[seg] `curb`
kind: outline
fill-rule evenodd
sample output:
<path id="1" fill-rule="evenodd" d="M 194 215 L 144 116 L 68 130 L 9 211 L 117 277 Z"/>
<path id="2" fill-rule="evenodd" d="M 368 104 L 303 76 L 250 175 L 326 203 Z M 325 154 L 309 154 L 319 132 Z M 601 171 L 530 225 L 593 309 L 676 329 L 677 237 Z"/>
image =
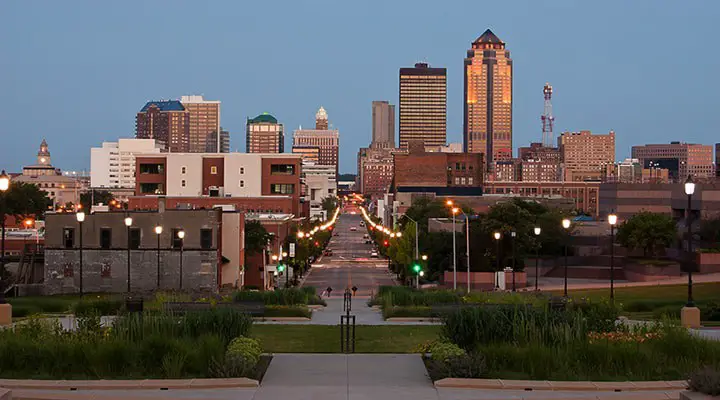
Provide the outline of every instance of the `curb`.
<path id="1" fill-rule="evenodd" d="M 603 382 L 581 381 L 540 381 L 518 380 L 484 379 L 445 378 L 437 381 L 433 384 L 437 387 L 446 388 L 484 389 L 501 390 L 522 390 L 531 391 L 535 390 L 548 391 L 561 391 L 565 390 L 574 391 L 612 391 L 616 392 L 629 391 L 641 391 L 684 390 L 688 387 L 686 381 L 671 381 Z"/>
<path id="2" fill-rule="evenodd" d="M 391 317 L 386 319 L 385 320 L 385 321 L 390 322 L 422 322 L 437 323 L 441 322 L 441 320 L 436 318 L 424 318 L 402 317 Z"/>
<path id="3" fill-rule="evenodd" d="M 298 321 L 302 322 L 311 321 L 311 318 L 303 317 L 260 317 L 258 318 L 253 318 L 254 323 L 255 322 L 265 322 L 269 321 L 280 322 L 294 322 Z"/>
<path id="4" fill-rule="evenodd" d="M 246 378 L 221 378 L 219 379 L 199 379 L 155 380 L 49 380 L 32 380 L 0 379 L 0 388 L 8 389 L 43 390 L 65 390 L 70 391 L 93 390 L 142 390 L 199 389 L 228 388 L 255 388 L 259 386 L 259 381 Z"/>

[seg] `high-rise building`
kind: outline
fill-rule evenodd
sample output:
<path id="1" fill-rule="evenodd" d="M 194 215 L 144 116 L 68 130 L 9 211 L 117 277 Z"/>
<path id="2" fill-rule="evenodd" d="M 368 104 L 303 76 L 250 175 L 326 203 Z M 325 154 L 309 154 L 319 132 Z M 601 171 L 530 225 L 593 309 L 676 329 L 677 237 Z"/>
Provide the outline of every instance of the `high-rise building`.
<path id="1" fill-rule="evenodd" d="M 120 139 L 116 142 L 103 142 L 101 148 L 91 148 L 91 162 L 90 183 L 92 188 L 107 188 L 111 189 L 124 188 L 135 188 L 135 155 L 140 154 L 161 153 L 160 145 L 153 139 Z"/>
<path id="2" fill-rule="evenodd" d="M 408 141 L 419 140 L 423 142 L 425 146 L 432 147 L 443 146 L 446 142 L 447 118 L 447 80 L 445 68 L 431 68 L 427 63 L 416 63 L 414 68 L 400 68 L 399 87 L 399 139 L 401 148 L 408 148 Z"/>
<path id="3" fill-rule="evenodd" d="M 315 129 L 318 130 L 328 130 L 329 128 L 328 116 L 326 110 L 321 106 L 317 112 L 316 115 L 316 122 Z"/>
<path id="4" fill-rule="evenodd" d="M 675 141 L 668 144 L 649 144 L 632 147 L 632 158 L 638 159 L 643 168 L 659 168 L 668 170 L 670 179 L 676 181 L 684 181 L 689 174 L 699 178 L 709 178 L 714 175 L 713 158 L 713 149 L 711 145 L 705 145 L 680 142 Z"/>
<path id="5" fill-rule="evenodd" d="M 284 129 L 283 124 L 279 123 L 275 117 L 266 112 L 252 119 L 248 118 L 246 126 L 246 153 L 284 153 Z"/>
<path id="6" fill-rule="evenodd" d="M 339 131 L 332 129 L 299 129 L 294 131 L 293 136 L 293 148 L 310 147 L 319 147 L 318 161 L 318 165 L 331 165 L 335 167 L 336 172 L 338 171 Z M 316 116 L 316 128 L 329 127 L 326 111 L 321 107 Z"/>
<path id="7" fill-rule="evenodd" d="M 716 143 L 718 144 L 715 144 L 715 171 L 716 177 L 720 178 L 720 143 Z"/>
<path id="8" fill-rule="evenodd" d="M 530 182 L 552 182 L 561 181 L 561 171 L 562 155 L 559 149 L 555 147 L 547 147 L 540 143 L 531 143 L 529 147 L 520 147 L 518 150 L 518 156 L 521 161 L 519 176 L 519 180 Z"/>
<path id="9" fill-rule="evenodd" d="M 136 138 L 141 139 L 155 139 L 160 145 L 163 150 L 171 152 L 190 152 L 190 113 L 183 105 L 180 101 L 174 100 L 168 101 L 150 101 L 136 114 Z"/>
<path id="10" fill-rule="evenodd" d="M 489 28 L 477 39 L 472 44 L 464 63 L 464 143 L 465 151 L 485 154 L 485 158 L 488 168 L 492 168 L 495 161 L 512 159 L 512 108 L 513 66 L 510 54 L 505 45 Z"/>
<path id="11" fill-rule="evenodd" d="M 213 134 L 209 136 L 206 145 L 206 153 L 230 153 L 230 136 L 228 131 L 220 127 L 220 133 L 219 137 Z M 218 151 L 217 142 L 218 138 L 220 141 L 220 147 Z"/>
<path id="12" fill-rule="evenodd" d="M 317 165 L 320 159 L 320 148 L 316 146 L 292 146 L 292 153 L 301 155 L 303 161 Z"/>
<path id="13" fill-rule="evenodd" d="M 195 153 L 208 151 L 208 142 L 212 140 L 215 144 L 215 152 L 219 152 L 217 149 L 218 137 L 221 133 L 220 120 L 220 101 L 212 101 L 206 100 L 200 95 L 193 95 L 189 96 L 182 96 L 180 101 L 185 108 L 190 113 L 189 126 L 189 152 Z"/>
<path id="14" fill-rule="evenodd" d="M 408 151 L 405 149 L 400 149 L 384 147 L 375 147 L 372 143 L 370 148 L 360 148 L 357 157 L 357 182 L 356 189 L 368 198 L 377 199 L 382 199 L 391 187 L 394 174 L 394 154 L 403 154 Z"/>
<path id="15" fill-rule="evenodd" d="M 382 147 L 395 148 L 395 106 L 388 103 L 388 101 L 372 101 L 372 140 L 371 144 L 377 147 Z"/>
<path id="16" fill-rule="evenodd" d="M 558 146 L 562 155 L 564 181 L 576 181 L 599 180 L 605 179 L 611 170 L 615 160 L 615 134 L 613 130 L 606 134 L 593 134 L 589 131 L 582 131 L 578 132 L 564 132 L 558 138 Z"/>

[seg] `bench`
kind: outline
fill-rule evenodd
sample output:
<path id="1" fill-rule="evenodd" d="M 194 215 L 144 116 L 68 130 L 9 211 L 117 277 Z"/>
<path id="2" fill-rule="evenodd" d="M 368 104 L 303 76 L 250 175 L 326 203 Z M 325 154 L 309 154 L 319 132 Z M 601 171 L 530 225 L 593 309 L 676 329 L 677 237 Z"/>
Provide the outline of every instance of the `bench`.
<path id="1" fill-rule="evenodd" d="M 176 313 L 208 311 L 212 309 L 234 309 L 253 316 L 263 316 L 265 313 L 265 305 L 263 302 L 251 301 L 245 301 L 241 302 L 234 302 L 230 303 L 226 302 L 221 302 L 214 305 L 210 303 L 200 302 L 169 302 L 163 303 L 163 310 Z"/>

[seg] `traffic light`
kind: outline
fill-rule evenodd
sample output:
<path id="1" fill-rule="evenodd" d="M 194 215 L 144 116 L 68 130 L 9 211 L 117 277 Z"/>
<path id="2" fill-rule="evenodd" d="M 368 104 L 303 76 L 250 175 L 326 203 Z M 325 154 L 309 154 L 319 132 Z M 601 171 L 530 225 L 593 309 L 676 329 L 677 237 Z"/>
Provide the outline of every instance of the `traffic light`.
<path id="1" fill-rule="evenodd" d="M 283 272 L 285 268 L 285 266 L 281 264 L 280 266 L 279 264 L 277 268 L 279 272 Z"/>
<path id="2" fill-rule="evenodd" d="M 386 247 L 389 246 L 389 243 L 386 239 L 384 242 L 384 246 Z"/>
<path id="3" fill-rule="evenodd" d="M 417 274 L 419 274 L 422 269 L 420 262 L 417 260 L 415 260 L 412 267 L 414 272 Z"/>

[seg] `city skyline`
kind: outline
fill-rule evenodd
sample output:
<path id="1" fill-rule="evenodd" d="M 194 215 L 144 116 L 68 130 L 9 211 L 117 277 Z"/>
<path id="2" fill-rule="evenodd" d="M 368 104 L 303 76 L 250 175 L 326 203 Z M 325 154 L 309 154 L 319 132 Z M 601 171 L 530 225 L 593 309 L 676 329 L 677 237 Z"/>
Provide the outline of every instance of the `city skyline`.
<path id="1" fill-rule="evenodd" d="M 0 102 L 0 136 L 14 139 L 3 144 L 3 167 L 18 172 L 27 161 L 25 157 L 43 137 L 53 144 L 54 164 L 66 170 L 90 168 L 88 148 L 134 135 L 134 115 L 148 100 L 198 94 L 223 102 L 223 127 L 231 132 L 231 150 L 244 151 L 244 118 L 268 111 L 284 122 L 287 130 L 312 124 L 311 114 L 322 104 L 332 115 L 333 127 L 341 130 L 340 172 L 355 172 L 355 153 L 370 140 L 372 118 L 368 107 L 374 99 L 398 104 L 397 69 L 421 61 L 448 70 L 448 142 L 462 142 L 462 63 L 469 43 L 489 28 L 506 42 L 513 55 L 513 149 L 541 140 L 542 88 L 545 82 L 553 82 L 556 131 L 617 132 L 616 161 L 629 157 L 633 145 L 679 141 L 711 145 L 717 142 L 713 132 L 720 119 L 713 111 L 716 80 L 711 68 L 719 58 L 711 50 L 714 26 L 709 18 L 720 5 L 700 1 L 687 5 L 671 4 L 653 10 L 653 24 L 639 29 L 637 21 L 647 17 L 647 3 L 627 4 L 618 1 L 615 7 L 556 2 L 549 6 L 526 1 L 523 6 L 482 5 L 483 13 L 493 17 L 479 20 L 473 16 L 482 6 L 467 2 L 438 14 L 420 4 L 408 10 L 406 3 L 387 6 L 378 23 L 398 24 L 392 40 L 384 41 L 388 34 L 369 30 L 361 23 L 341 17 L 351 12 L 359 17 L 373 14 L 373 4 L 337 5 L 310 8 L 302 4 L 284 4 L 276 9 L 279 29 L 258 39 L 262 26 L 229 24 L 234 17 L 255 13 L 261 5 L 219 3 L 212 9 L 188 5 L 172 11 L 158 4 L 145 5 L 145 13 L 136 15 L 133 3 L 69 7 L 48 3 L 3 5 L 1 32 L 15 40 L 0 44 L 4 59 L 0 85 L 7 89 Z M 136 44 L 160 31 L 172 31 L 179 39 L 166 49 L 141 49 Z M 288 39 L 287 54 L 235 58 L 230 53 L 261 52 Z M 667 48 L 682 48 L 685 54 L 703 54 L 704 62 L 663 56 Z M 203 55 L 203 62 L 181 61 L 167 69 L 166 59 L 178 60 L 177 51 Z M 404 29 L 415 20 L 433 18 L 437 23 L 425 30 Z M 297 22 L 312 17 L 328 19 L 330 26 L 321 29 Z M 692 69 L 681 85 L 667 85 L 667 76 Z M 281 74 L 284 58 L 296 60 L 294 74 Z M 54 104 L 39 112 L 37 99 Z M 319 53 L 313 51 L 319 38 L 327 49 Z M 396 20 L 402 9 L 410 13 L 406 21 Z M 361 76 L 360 82 L 349 82 L 344 76 Z M 132 17 L 137 29 L 122 21 Z M 196 24 L 197 30 L 176 28 Z M 291 147 L 286 134 L 286 150 Z M 325 34 L 330 27 L 335 35 Z"/>

